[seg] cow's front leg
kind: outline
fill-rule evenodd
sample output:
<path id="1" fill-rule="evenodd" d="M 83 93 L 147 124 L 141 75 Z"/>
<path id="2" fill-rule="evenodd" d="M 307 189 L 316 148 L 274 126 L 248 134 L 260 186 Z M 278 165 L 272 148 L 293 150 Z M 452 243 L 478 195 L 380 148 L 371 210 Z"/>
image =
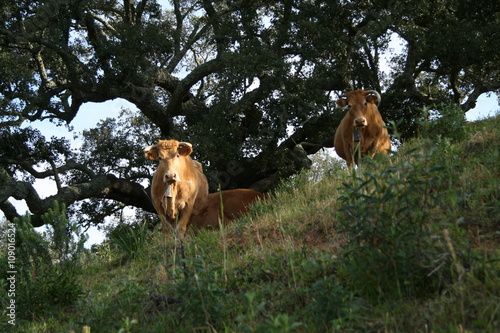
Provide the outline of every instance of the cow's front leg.
<path id="1" fill-rule="evenodd" d="M 167 217 L 163 216 L 165 215 L 160 214 L 159 216 L 161 221 L 162 227 L 162 233 L 164 234 L 165 238 L 169 233 L 170 228 L 168 224 Z"/>
<path id="2" fill-rule="evenodd" d="M 347 152 L 345 158 L 348 167 L 350 170 L 353 166 L 353 162 L 357 159 L 355 159 L 355 145 L 349 143 L 344 146 L 344 151 Z"/>
<path id="3" fill-rule="evenodd" d="M 184 208 L 179 215 L 179 221 L 178 219 L 176 230 L 178 234 L 183 238 L 187 230 L 188 223 L 192 214 L 193 209 L 193 205 L 191 204 L 187 204 Z"/>

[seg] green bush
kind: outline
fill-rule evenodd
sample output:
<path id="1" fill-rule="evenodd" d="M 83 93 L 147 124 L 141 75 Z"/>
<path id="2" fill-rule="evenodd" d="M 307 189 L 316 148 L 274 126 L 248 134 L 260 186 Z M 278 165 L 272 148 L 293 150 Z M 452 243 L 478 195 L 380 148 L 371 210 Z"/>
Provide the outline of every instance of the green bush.
<path id="1" fill-rule="evenodd" d="M 18 314 L 20 318 L 26 319 L 52 312 L 55 306 L 67 306 L 73 304 L 83 292 L 77 280 L 81 265 L 79 265 L 80 255 L 84 250 L 83 246 L 87 237 L 76 224 L 67 220 L 65 205 L 60 206 L 56 201 L 54 208 L 50 210 L 42 216 L 43 221 L 51 228 L 42 235 L 34 230 L 28 214 L 19 219 L 13 220 L 16 227 L 16 303 L 18 307 Z"/>
<path id="2" fill-rule="evenodd" d="M 60 206 L 56 200 L 54 204 L 54 209 L 49 209 L 47 213 L 42 215 L 42 219 L 45 224 L 50 227 L 43 236 L 49 241 L 49 249 L 53 259 L 63 265 L 65 269 L 72 269 L 76 261 L 78 261 L 80 256 L 84 250 L 84 245 L 88 238 L 86 234 L 82 232 L 82 228 L 78 223 L 67 219 L 66 208 L 64 204 Z"/>
<path id="3" fill-rule="evenodd" d="M 182 299 L 178 308 L 179 313 L 184 319 L 184 324 L 188 327 L 201 327 L 212 328 L 221 325 L 221 322 L 228 319 L 223 312 L 226 308 L 224 303 L 228 301 L 227 292 L 224 286 L 223 272 L 221 267 L 207 263 L 201 256 L 197 258 L 184 259 L 186 262 L 182 269 L 183 271 L 177 283 L 171 286 L 171 288 L 177 298 Z"/>
<path id="4" fill-rule="evenodd" d="M 128 258 L 135 258 L 140 252 L 143 248 L 146 243 L 148 233 L 147 222 L 143 222 L 132 226 L 126 225 L 120 225 L 110 232 L 108 236 L 111 244 L 126 254 Z"/>
<path id="5" fill-rule="evenodd" d="M 440 104 L 432 113 L 427 110 L 424 110 L 424 119 L 427 119 L 421 125 L 423 128 L 423 137 L 436 141 L 440 141 L 443 139 L 447 139 L 453 142 L 457 142 L 465 139 L 467 134 L 465 126 L 466 123 L 466 119 L 464 111 L 456 105 L 448 105 Z"/>
<path id="6" fill-rule="evenodd" d="M 412 150 L 397 158 L 398 162 L 393 167 L 382 168 L 378 165 L 365 165 L 353 173 L 353 178 L 343 184 L 345 189 L 340 199 L 342 203 L 339 216 L 340 231 L 348 235 L 349 243 L 341 259 L 343 272 L 348 282 L 355 290 L 359 290 L 364 296 L 374 298 L 382 297 L 393 298 L 410 297 L 435 292 L 440 285 L 436 275 L 430 275 L 439 246 L 439 238 L 434 235 L 431 225 L 432 217 L 440 203 L 446 198 L 446 185 L 450 182 L 448 170 L 452 166 L 435 164 L 439 159 L 439 152 L 427 146 L 423 155 Z"/>
<path id="7" fill-rule="evenodd" d="M 311 288 L 312 296 L 312 301 L 308 306 L 308 310 L 313 320 L 314 326 L 320 331 L 327 331 L 330 326 L 333 330 L 344 331 L 348 328 L 360 330 L 364 330 L 367 328 L 359 325 L 355 319 L 360 315 L 362 302 L 357 298 L 339 282 L 336 276 L 331 275 L 325 278 L 320 279 L 313 284 Z"/>

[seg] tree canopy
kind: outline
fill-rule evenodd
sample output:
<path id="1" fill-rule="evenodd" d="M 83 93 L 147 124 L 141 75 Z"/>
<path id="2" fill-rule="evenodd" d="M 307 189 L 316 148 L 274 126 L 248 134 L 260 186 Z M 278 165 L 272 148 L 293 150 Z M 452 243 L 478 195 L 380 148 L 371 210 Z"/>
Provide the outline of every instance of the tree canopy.
<path id="1" fill-rule="evenodd" d="M 386 120 L 403 120 L 398 129 L 404 138 L 413 137 L 422 108 L 444 103 L 455 103 L 465 111 L 474 107 L 478 97 L 485 92 L 499 93 L 500 86 L 500 3 L 495 0 L 476 2 L 462 0 L 384 1 L 341 1 L 269 0 L 247 1 L 172 0 L 162 7 L 154 0 L 51 0 L 43 1 L 5 0 L 1 3 L 0 44 L 0 208 L 10 221 L 18 215 L 9 198 L 25 200 L 31 212 L 34 226 L 43 224 L 40 215 L 53 207 L 54 199 L 88 215 L 90 220 L 99 221 L 122 205 L 132 205 L 153 212 L 147 189 L 152 167 L 142 156 L 142 148 L 163 137 L 193 142 L 197 158 L 204 164 L 213 191 L 220 183 L 224 188 L 249 187 L 263 191 L 270 189 L 281 179 L 311 165 L 307 155 L 333 145 L 333 134 L 344 113 L 335 109 L 334 99 L 341 91 L 358 88 L 375 89 L 382 92 L 381 112 Z M 108 119 L 83 134 L 85 141 L 80 152 L 72 151 L 66 138 L 46 138 L 31 124 L 35 121 L 50 121 L 69 126 L 84 103 L 107 101 L 122 98 L 136 105 L 141 114 L 124 114 L 118 119 Z M 42 200 L 33 186 L 35 179 L 54 178 L 58 193 Z M 389 41 L 396 36 L 403 41 L 403 50 L 389 58 L 390 71 L 382 70 L 383 54 L 390 54 Z"/>

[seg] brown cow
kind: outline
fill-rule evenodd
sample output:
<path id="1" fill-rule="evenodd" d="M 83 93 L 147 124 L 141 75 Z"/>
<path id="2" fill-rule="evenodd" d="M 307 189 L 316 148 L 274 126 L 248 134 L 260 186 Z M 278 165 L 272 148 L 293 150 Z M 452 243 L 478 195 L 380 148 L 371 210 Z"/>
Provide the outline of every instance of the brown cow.
<path id="1" fill-rule="evenodd" d="M 208 192 L 208 183 L 203 171 L 200 163 L 191 159 L 190 155 L 193 150 L 191 144 L 174 140 L 160 140 L 157 144 L 148 147 L 144 149 L 145 156 L 152 160 L 158 159 L 159 163 L 158 168 L 153 177 L 151 191 L 153 204 L 163 224 L 163 230 L 166 234 L 168 226 L 167 221 L 175 226 L 175 221 L 178 220 L 176 230 L 180 236 L 184 236 L 190 219 L 192 214 L 198 214 L 207 206 Z"/>
<path id="2" fill-rule="evenodd" d="M 226 224 L 248 212 L 249 207 L 258 200 L 265 198 L 262 193 L 247 189 L 234 189 L 232 190 L 226 190 L 219 193 L 212 193 L 208 195 L 208 202 L 206 207 L 199 215 L 192 215 L 190 225 L 196 228 L 219 228 L 219 220 L 221 220 L 221 194 L 224 213 L 223 220 L 224 224 Z"/>
<path id="3" fill-rule="evenodd" d="M 372 157 L 376 152 L 386 153 L 391 147 L 389 135 L 378 109 L 381 98 L 379 93 L 375 91 L 354 90 L 349 92 L 338 99 L 336 103 L 340 107 L 348 107 L 348 111 L 336 131 L 334 141 L 334 146 L 338 155 L 342 158 L 346 160 L 348 167 L 352 167 L 354 163 L 358 164 L 358 154 L 360 149 L 361 156 L 371 155 Z"/>

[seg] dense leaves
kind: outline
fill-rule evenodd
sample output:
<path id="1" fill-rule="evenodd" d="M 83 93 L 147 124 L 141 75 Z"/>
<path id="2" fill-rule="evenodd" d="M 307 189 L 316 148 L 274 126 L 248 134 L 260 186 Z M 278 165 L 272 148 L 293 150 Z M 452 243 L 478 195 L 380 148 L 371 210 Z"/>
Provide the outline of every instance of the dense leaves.
<path id="1" fill-rule="evenodd" d="M 223 188 L 249 187 L 268 191 L 282 178 L 310 165 L 307 155 L 332 145 L 333 134 L 342 114 L 335 107 L 334 100 L 342 90 L 358 88 L 378 89 L 382 92 L 381 112 L 387 120 L 404 120 L 398 128 L 404 139 L 415 135 L 422 109 L 443 103 L 455 103 L 465 111 L 473 107 L 480 94 L 500 90 L 499 58 L 500 4 L 492 0 L 483 1 L 480 5 L 463 0 L 412 1 L 214 1 L 174 0 L 160 4 L 153 0 L 7 1 L 1 3 L 0 44 L 0 120 L 2 158 L 0 208 L 9 219 L 18 216 L 8 198 L 13 197 L 27 202 L 35 225 L 43 223 L 37 216 L 48 210 L 55 198 L 68 206 L 85 199 L 89 215 L 99 207 L 100 212 L 116 211 L 116 201 L 152 211 L 144 181 L 150 177 L 149 166 L 141 156 L 141 148 L 160 138 L 174 138 L 195 143 L 195 158 L 203 162 L 213 191 L 220 184 Z M 48 140 L 35 130 L 35 121 L 50 121 L 70 125 L 84 103 L 107 101 L 122 98 L 136 105 L 142 115 L 121 115 L 119 119 L 108 119 L 83 134 L 84 143 L 80 152 L 70 152 L 66 140 L 53 138 Z M 58 194 L 42 200 L 30 182 L 50 176 L 57 182 Z M 388 43 L 397 37 L 401 42 L 403 50 L 391 50 Z M 388 57 L 391 71 L 384 70 L 383 61 Z"/>

